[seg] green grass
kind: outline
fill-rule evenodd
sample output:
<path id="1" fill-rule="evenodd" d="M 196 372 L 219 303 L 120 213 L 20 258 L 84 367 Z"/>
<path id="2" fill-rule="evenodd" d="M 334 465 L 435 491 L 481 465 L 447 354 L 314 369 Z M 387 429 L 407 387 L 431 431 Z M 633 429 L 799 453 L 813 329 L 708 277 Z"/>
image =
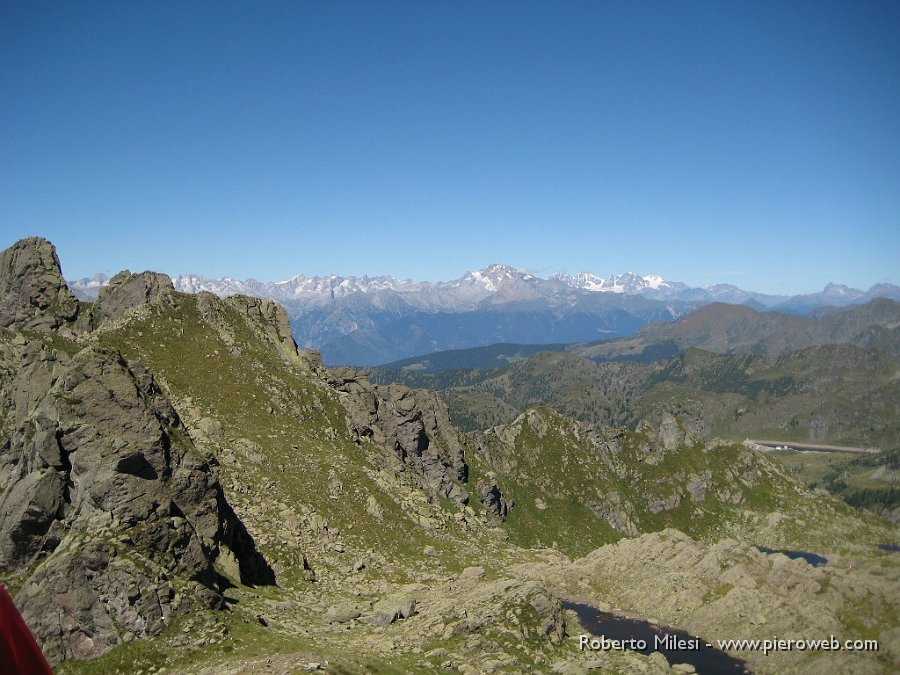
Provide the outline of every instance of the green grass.
<path id="1" fill-rule="evenodd" d="M 656 439 L 636 430 L 620 435 L 586 427 L 546 406 L 525 414 L 505 433 L 489 434 L 481 453 L 469 439 L 469 493 L 490 472 L 495 473 L 504 496 L 515 503 L 502 528 L 462 527 L 455 518 L 465 512 L 449 500 L 427 496 L 406 473 L 385 470 L 384 447 L 352 440 L 339 392 L 310 374 L 304 363 L 284 358 L 274 343 L 230 302 L 175 294 L 175 303 L 148 305 L 118 328 L 99 332 L 99 341 L 152 371 L 191 426 L 208 417 L 221 425 L 221 434 L 198 444 L 198 450 L 218 466 L 226 495 L 277 572 L 278 586 L 253 589 L 238 586 L 228 592 L 236 600 L 230 612 L 202 613 L 196 630 L 179 618 L 157 639 L 127 643 L 90 662 L 65 664 L 63 672 L 130 673 L 151 668 L 188 669 L 198 664 L 304 655 L 331 654 L 333 672 L 410 672 L 424 666 L 436 671 L 445 657 L 371 651 L 369 628 L 333 629 L 321 625 L 324 608 L 336 598 L 348 597 L 347 569 L 357 558 L 366 560 L 365 582 L 351 598 L 360 603 L 377 601 L 387 590 L 403 583 L 440 583 L 470 565 L 482 565 L 493 580 L 509 565 L 539 559 L 529 548 L 554 547 L 571 558 L 623 537 L 590 506 L 618 508 L 642 532 L 673 527 L 711 542 L 744 525 L 743 512 L 749 509 L 763 517 L 774 510 L 859 523 L 852 510 L 841 511 L 824 497 L 805 503 L 788 470 L 738 445 L 726 443 L 709 452 L 699 443 L 660 455 Z M 612 421 L 635 413 L 625 407 L 620 390 L 591 378 L 598 372 L 619 372 L 629 387 L 646 366 L 638 364 L 591 364 L 570 355 L 540 355 L 505 368 L 502 381 L 471 377 L 455 396 L 483 408 L 470 419 L 501 418 L 549 389 L 568 413 Z M 717 419 L 727 419 L 733 405 L 746 405 L 793 386 L 790 374 L 773 373 L 749 382 L 738 365 L 731 365 L 722 384 L 743 393 L 712 392 L 686 383 L 659 382 L 644 397 L 649 410 L 683 409 L 686 413 L 718 403 Z M 517 618 L 521 637 L 499 621 L 480 630 L 481 653 L 517 654 L 529 664 L 534 653 L 550 653 L 534 634 L 536 617 L 525 606 L 503 608 Z M 282 602 L 298 602 L 297 626 L 316 626 L 308 635 L 285 626 L 262 627 L 254 618 L 254 608 Z M 428 637 L 421 649 L 466 649 L 463 637 Z M 783 536 L 811 548 L 819 534 L 790 523 Z M 696 501 L 686 492 L 691 479 L 709 474 L 704 496 Z M 368 499 L 377 501 L 382 518 L 366 512 Z M 309 582 L 304 560 L 316 571 L 320 581 Z M 438 556 L 424 556 L 425 546 L 435 546 Z M 673 506 L 652 508 L 653 503 L 668 499 Z M 420 526 L 423 517 L 436 525 L 430 530 Z M 511 404 L 504 396 L 507 390 L 518 392 Z M 174 429 L 180 445 L 189 440 Z M 483 510 L 473 502 L 476 519 Z M 340 541 L 346 553 L 333 550 Z"/>

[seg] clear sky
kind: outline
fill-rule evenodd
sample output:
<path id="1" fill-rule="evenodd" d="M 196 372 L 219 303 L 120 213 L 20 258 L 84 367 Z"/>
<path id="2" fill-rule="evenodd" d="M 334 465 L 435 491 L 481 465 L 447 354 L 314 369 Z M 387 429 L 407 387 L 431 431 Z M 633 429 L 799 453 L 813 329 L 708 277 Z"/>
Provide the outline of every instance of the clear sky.
<path id="1" fill-rule="evenodd" d="M 56 243 L 68 279 L 129 268 L 273 280 L 296 274 L 386 274 L 422 280 L 451 279 L 492 262 L 504 262 L 543 275 L 558 271 L 655 273 L 694 285 L 720 281 L 763 292 L 813 292 L 830 280 L 864 288 L 880 281 L 900 282 L 900 2 L 604 2 L 324 1 L 320 2 L 124 1 L 54 2 L 3 0 L 0 4 L 0 249 L 23 236 L 41 234 Z"/>

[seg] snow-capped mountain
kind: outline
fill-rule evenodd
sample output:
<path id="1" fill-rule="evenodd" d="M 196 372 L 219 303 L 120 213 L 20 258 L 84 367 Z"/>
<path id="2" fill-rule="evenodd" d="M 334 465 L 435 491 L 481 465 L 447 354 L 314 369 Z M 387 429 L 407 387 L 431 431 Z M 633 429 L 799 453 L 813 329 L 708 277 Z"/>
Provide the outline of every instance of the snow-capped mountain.
<path id="1" fill-rule="evenodd" d="M 631 294 L 643 294 L 650 291 L 657 291 L 663 293 L 680 288 L 687 288 L 682 284 L 669 282 L 658 275 L 649 275 L 643 276 L 631 272 L 623 274 L 614 274 L 604 278 L 588 272 L 572 275 L 559 273 L 551 277 L 561 281 L 568 286 L 586 291 Z"/>
<path id="2" fill-rule="evenodd" d="M 266 282 L 228 278 L 211 279 L 189 274 L 172 277 L 176 290 L 189 293 L 207 291 L 221 296 L 244 294 L 276 300 L 287 309 L 298 344 L 319 349 L 329 364 L 373 365 L 444 349 L 458 349 L 504 342 L 543 344 L 609 339 L 630 335 L 649 322 L 672 321 L 707 303 L 718 302 L 750 305 L 758 309 L 772 308 L 791 313 L 806 313 L 822 305 L 844 306 L 867 301 L 876 296 L 900 299 L 900 288 L 884 283 L 865 292 L 831 284 L 821 293 L 791 298 L 752 293 L 724 283 L 692 288 L 657 275 L 617 274 L 602 277 L 588 272 L 574 275 L 558 274 L 546 279 L 506 265 L 494 264 L 447 282 L 419 282 L 391 277 L 315 276 L 297 275 L 280 281 Z M 81 299 L 93 299 L 109 280 L 103 275 L 71 282 L 70 287 Z"/>
<path id="3" fill-rule="evenodd" d="M 805 311 L 816 306 L 841 306 L 867 301 L 875 297 L 900 298 L 900 287 L 883 283 L 864 291 L 833 283 L 828 284 L 822 292 L 795 296 L 768 295 L 744 290 L 730 284 L 710 284 L 700 287 L 690 287 L 680 282 L 667 280 L 657 274 L 642 275 L 631 272 L 603 277 L 590 272 L 576 274 L 558 273 L 546 279 L 504 264 L 491 264 L 482 269 L 469 271 L 457 279 L 444 282 L 419 282 L 387 276 L 308 276 L 301 274 L 279 281 L 238 280 L 228 277 L 212 279 L 190 274 L 177 275 L 172 278 L 175 289 L 187 293 L 206 291 L 222 296 L 244 294 L 270 298 L 280 302 L 304 305 L 328 304 L 351 296 L 368 296 L 377 304 L 382 304 L 387 296 L 399 297 L 408 305 L 428 311 L 468 311 L 484 302 L 494 304 L 553 297 L 565 291 L 641 296 L 661 300 L 679 300 L 692 303 L 723 302 L 794 311 Z M 99 274 L 69 283 L 72 290 L 83 299 L 93 299 L 109 280 L 106 275 Z"/>
<path id="4" fill-rule="evenodd" d="M 109 284 L 109 277 L 102 273 L 97 273 L 91 277 L 80 279 L 74 282 L 68 284 L 75 294 L 83 299 L 92 299 L 96 298 L 100 288 Z"/>
<path id="5" fill-rule="evenodd" d="M 190 275 L 181 275 L 173 278 L 173 284 L 177 290 L 184 292 L 194 292 L 204 290 L 223 296 L 239 293 L 262 296 L 281 301 L 303 299 L 328 301 L 356 293 L 371 294 L 381 291 L 388 291 L 402 293 L 420 291 L 423 284 L 407 280 L 403 281 L 390 277 L 343 277 L 335 275 L 309 277 L 301 274 L 279 281 L 262 283 L 255 280 L 239 281 L 228 278 L 212 280 Z"/>
<path id="6" fill-rule="evenodd" d="M 445 283 L 448 287 L 479 286 L 489 292 L 496 292 L 511 285 L 520 285 L 524 283 L 542 281 L 530 273 L 520 271 L 507 265 L 499 264 L 491 264 L 480 270 L 469 271 L 458 280 Z"/>

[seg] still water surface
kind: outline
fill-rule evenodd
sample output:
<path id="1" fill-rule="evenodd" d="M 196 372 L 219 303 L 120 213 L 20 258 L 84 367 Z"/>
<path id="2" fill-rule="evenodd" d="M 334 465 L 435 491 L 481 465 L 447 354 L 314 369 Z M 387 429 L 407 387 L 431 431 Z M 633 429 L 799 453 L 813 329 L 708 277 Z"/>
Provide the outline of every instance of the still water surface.
<path id="1" fill-rule="evenodd" d="M 733 675 L 750 672 L 746 664 L 742 661 L 720 650 L 707 646 L 707 641 L 670 627 L 651 624 L 646 621 L 618 616 L 600 611 L 588 605 L 569 601 L 563 601 L 563 607 L 576 613 L 582 626 L 591 634 L 634 646 L 633 650 L 647 655 L 655 651 L 661 652 L 671 664 L 686 663 L 693 665 L 699 675 Z M 684 649 L 668 647 L 680 640 L 682 645 L 693 644 L 697 647 Z M 636 647 L 639 640 L 646 644 L 644 650 Z"/>

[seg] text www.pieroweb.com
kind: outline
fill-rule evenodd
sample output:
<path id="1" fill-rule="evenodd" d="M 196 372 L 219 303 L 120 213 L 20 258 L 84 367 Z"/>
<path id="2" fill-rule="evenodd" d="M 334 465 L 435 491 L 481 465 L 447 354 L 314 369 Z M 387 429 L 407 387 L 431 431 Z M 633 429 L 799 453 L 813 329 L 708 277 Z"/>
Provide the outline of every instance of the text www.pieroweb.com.
<path id="1" fill-rule="evenodd" d="M 642 639 L 613 639 L 603 636 L 595 637 L 582 634 L 579 638 L 579 649 L 584 650 L 602 651 L 623 650 L 673 649 L 682 650 L 697 650 L 716 646 L 719 650 L 733 652 L 762 651 L 765 655 L 779 651 L 863 651 L 870 652 L 879 650 L 878 641 L 869 639 L 848 639 L 843 641 L 832 635 L 826 638 L 812 639 L 780 638 L 776 636 L 765 639 L 727 639 L 717 640 L 715 645 L 709 642 L 704 642 L 698 638 L 684 639 L 669 635 L 654 636 L 652 642 Z"/>
<path id="2" fill-rule="evenodd" d="M 779 638 L 775 636 L 770 639 L 740 639 L 718 640 L 718 648 L 725 651 L 761 651 L 767 655 L 771 652 L 782 651 L 878 651 L 879 647 L 877 640 L 865 639 L 848 639 L 842 641 L 833 635 L 827 638 L 815 639 L 799 639 Z"/>

